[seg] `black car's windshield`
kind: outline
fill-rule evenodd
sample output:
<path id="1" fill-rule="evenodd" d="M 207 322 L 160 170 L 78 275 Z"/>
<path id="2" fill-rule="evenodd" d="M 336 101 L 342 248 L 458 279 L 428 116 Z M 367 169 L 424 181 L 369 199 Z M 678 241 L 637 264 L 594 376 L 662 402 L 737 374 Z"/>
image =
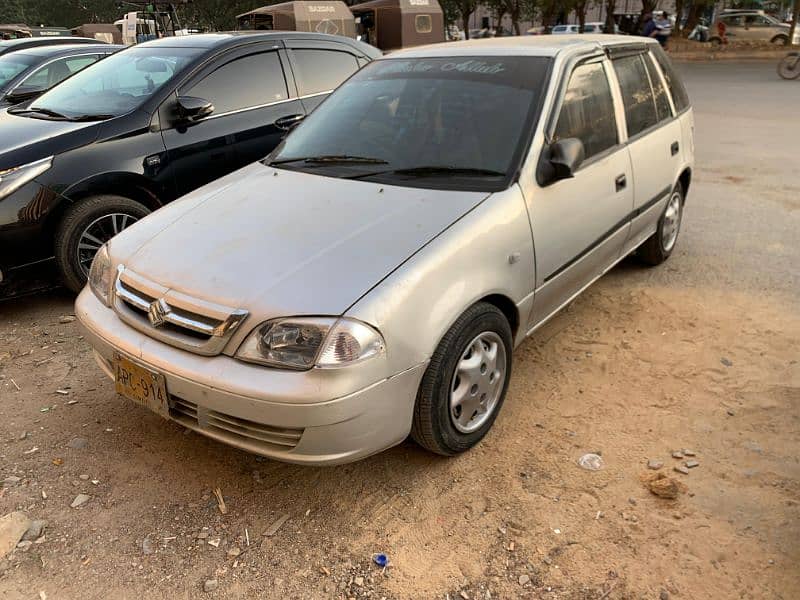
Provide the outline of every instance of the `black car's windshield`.
<path id="1" fill-rule="evenodd" d="M 37 62 L 36 57 L 31 56 L 18 53 L 10 53 L 0 57 L 0 90 L 3 90 L 5 86 L 21 73 Z"/>
<path id="2" fill-rule="evenodd" d="M 461 189 L 500 189 L 507 183 L 520 149 L 532 128 L 547 75 L 549 59 L 529 56 L 499 57 L 381 59 L 367 65 L 335 92 L 298 127 L 267 160 L 268 164 L 338 177 L 394 181 L 403 185 L 450 187 Z"/>
<path id="3" fill-rule="evenodd" d="M 117 116 L 129 112 L 138 107 L 183 69 L 203 49 L 187 48 L 160 48 L 134 47 L 112 55 L 78 72 L 38 98 L 30 107 L 34 111 L 41 109 L 70 118 L 92 115 Z"/>

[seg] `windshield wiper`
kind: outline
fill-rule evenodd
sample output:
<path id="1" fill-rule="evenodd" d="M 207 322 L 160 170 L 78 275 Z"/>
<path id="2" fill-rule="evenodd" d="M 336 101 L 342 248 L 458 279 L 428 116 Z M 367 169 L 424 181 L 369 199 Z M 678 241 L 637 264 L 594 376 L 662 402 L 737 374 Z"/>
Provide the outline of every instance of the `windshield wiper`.
<path id="1" fill-rule="evenodd" d="M 388 164 L 388 162 L 382 159 L 370 157 L 355 156 L 347 155 L 324 155 L 320 156 L 289 158 L 269 162 L 268 165 L 270 166 L 300 161 L 311 164 L 315 163 L 320 164 Z"/>
<path id="2" fill-rule="evenodd" d="M 9 109 L 9 113 L 13 114 L 32 113 L 42 114 L 53 118 L 65 120 L 68 118 L 67 116 L 52 110 L 44 108 L 36 107 L 27 107 L 29 108 L 17 109 Z"/>
<path id="3" fill-rule="evenodd" d="M 381 171 L 355 175 L 349 178 L 355 179 L 364 178 L 381 175 L 405 175 L 421 177 L 434 176 L 432 177 L 450 175 L 476 177 L 505 177 L 506 173 L 489 169 L 465 167 L 445 166 L 421 166 Z"/>
<path id="4" fill-rule="evenodd" d="M 79 122 L 92 121 L 100 121 L 109 119 L 114 117 L 116 115 L 108 114 L 86 114 L 73 117 L 68 117 L 69 121 Z"/>

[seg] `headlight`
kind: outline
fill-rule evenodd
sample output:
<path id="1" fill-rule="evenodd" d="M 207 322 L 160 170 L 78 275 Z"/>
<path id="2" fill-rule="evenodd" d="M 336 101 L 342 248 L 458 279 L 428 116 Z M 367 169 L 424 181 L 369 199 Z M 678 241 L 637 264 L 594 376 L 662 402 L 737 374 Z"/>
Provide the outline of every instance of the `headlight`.
<path id="1" fill-rule="evenodd" d="M 53 156 L 30 163 L 29 164 L 0 171 L 0 199 L 9 195 L 36 177 L 48 170 L 52 165 Z"/>
<path id="2" fill-rule="evenodd" d="M 112 274 L 111 263 L 106 244 L 103 244 L 97 252 L 93 260 L 90 270 L 88 279 L 90 287 L 99 300 L 108 307 L 110 304 L 110 295 L 112 280 Z"/>
<path id="3" fill-rule="evenodd" d="M 345 318 L 325 317 L 302 317 L 273 320 L 256 328 L 244 342 L 237 353 L 238 359 L 272 366 L 305 370 L 315 366 L 321 368 L 333 368 L 350 365 L 368 359 L 384 352 L 385 345 L 382 336 L 373 328 L 359 321 Z"/>

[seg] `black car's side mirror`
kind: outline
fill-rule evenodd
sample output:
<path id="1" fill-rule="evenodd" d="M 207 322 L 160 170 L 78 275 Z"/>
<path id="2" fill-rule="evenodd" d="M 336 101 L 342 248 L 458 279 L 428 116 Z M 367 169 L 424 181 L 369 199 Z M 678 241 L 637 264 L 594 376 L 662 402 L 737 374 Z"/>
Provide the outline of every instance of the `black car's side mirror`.
<path id="1" fill-rule="evenodd" d="M 214 106 L 210 101 L 200 98 L 188 96 L 179 96 L 177 99 L 177 112 L 180 120 L 186 122 L 196 122 L 212 114 L 214 110 Z"/>
<path id="2" fill-rule="evenodd" d="M 582 141 L 577 138 L 565 138 L 552 143 L 542 153 L 537 170 L 537 182 L 544 187 L 559 180 L 573 177 L 575 173 L 584 161 L 585 153 Z"/>
<path id="3" fill-rule="evenodd" d="M 5 96 L 6 101 L 12 104 L 17 104 L 37 97 L 46 91 L 45 89 L 37 86 L 25 85 L 20 85 Z"/>

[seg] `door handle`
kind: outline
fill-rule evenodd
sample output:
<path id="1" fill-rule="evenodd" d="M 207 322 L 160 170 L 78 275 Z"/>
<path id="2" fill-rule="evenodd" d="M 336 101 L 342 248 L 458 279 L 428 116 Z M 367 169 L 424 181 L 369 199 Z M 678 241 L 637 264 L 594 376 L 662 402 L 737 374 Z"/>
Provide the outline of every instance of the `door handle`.
<path id="1" fill-rule="evenodd" d="M 303 114 L 297 114 L 293 115 L 290 115 L 279 118 L 273 123 L 277 128 L 288 131 L 297 124 L 304 119 L 305 115 Z"/>
<path id="2" fill-rule="evenodd" d="M 627 183 L 626 176 L 625 174 L 620 174 L 622 175 L 617 176 L 615 180 L 615 187 L 617 192 L 618 192 L 625 188 Z"/>
<path id="3" fill-rule="evenodd" d="M 679 150 L 679 143 L 676 141 L 672 143 L 671 148 L 671 155 L 673 156 L 677 154 Z"/>

